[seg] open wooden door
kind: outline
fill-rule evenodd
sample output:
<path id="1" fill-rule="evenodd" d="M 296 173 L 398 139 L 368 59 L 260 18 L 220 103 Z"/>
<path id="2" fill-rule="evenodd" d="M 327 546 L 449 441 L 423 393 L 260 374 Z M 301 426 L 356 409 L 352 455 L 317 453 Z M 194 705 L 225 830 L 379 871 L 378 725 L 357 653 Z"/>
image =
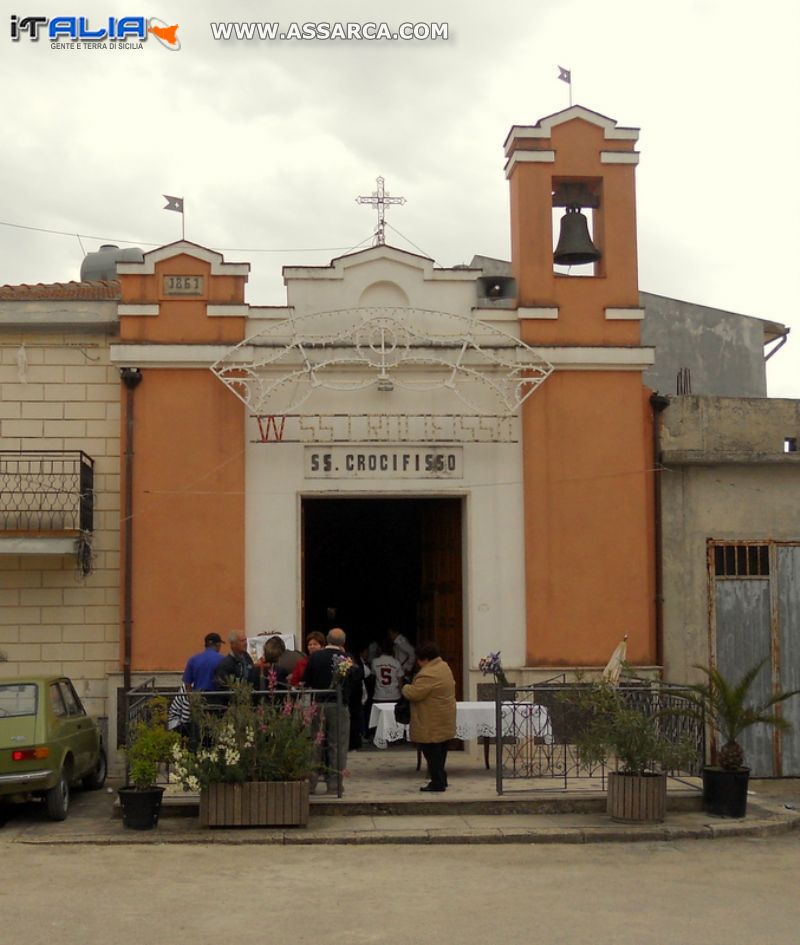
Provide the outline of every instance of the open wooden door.
<path id="1" fill-rule="evenodd" d="M 433 640 L 439 648 L 442 656 L 449 665 L 456 681 L 457 700 L 463 699 L 463 608 L 462 585 L 462 499 L 432 499 L 420 502 L 421 573 L 417 628 L 417 641 Z"/>

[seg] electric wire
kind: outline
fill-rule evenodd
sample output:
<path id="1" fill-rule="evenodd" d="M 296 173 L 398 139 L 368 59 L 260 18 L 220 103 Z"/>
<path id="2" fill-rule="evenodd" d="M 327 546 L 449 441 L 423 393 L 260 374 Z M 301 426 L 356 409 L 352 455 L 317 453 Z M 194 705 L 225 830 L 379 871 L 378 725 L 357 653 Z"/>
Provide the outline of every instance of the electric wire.
<path id="1" fill-rule="evenodd" d="M 39 227 L 0 220 L 0 226 L 29 231 L 72 238 L 77 238 L 83 254 L 87 255 L 81 239 L 92 240 L 108 243 L 145 247 L 159 247 L 166 244 L 162 242 L 126 239 L 116 236 L 107 236 L 66 231 L 43 227 Z M 373 239 L 373 233 L 366 237 L 352 246 L 296 247 L 281 247 L 277 248 L 230 246 L 210 247 L 220 252 L 264 253 L 273 254 L 317 252 L 351 252 Z M 415 244 L 401 233 L 395 230 L 399 235 L 411 245 L 419 249 Z"/>
<path id="2" fill-rule="evenodd" d="M 416 244 L 387 221 L 385 225 L 399 235 L 403 239 L 426 257 L 435 262 L 436 260 L 434 256 L 423 249 Z"/>

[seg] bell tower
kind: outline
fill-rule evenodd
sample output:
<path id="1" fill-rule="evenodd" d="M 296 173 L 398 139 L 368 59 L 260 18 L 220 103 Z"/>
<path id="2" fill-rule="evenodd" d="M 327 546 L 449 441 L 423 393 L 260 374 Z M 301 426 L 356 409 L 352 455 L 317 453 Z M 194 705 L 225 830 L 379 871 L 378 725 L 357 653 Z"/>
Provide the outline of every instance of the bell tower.
<path id="1" fill-rule="evenodd" d="M 527 662 L 533 666 L 603 666 L 624 634 L 628 634 L 628 659 L 638 665 L 652 665 L 656 658 L 652 418 L 641 372 L 653 362 L 653 351 L 641 347 L 636 245 L 635 174 L 637 131 L 580 106 L 573 106 L 529 126 L 513 126 L 505 143 L 511 202 L 512 267 L 517 283 L 520 338 L 540 351 L 557 370 L 524 406 L 522 419 L 526 562 Z"/>

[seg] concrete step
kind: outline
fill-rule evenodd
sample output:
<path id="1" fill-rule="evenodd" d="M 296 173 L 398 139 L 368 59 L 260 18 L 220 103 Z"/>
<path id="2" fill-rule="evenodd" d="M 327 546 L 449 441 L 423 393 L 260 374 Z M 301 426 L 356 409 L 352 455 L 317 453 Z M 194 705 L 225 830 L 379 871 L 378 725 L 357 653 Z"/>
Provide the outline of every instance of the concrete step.
<path id="1" fill-rule="evenodd" d="M 385 816 L 389 817 L 492 815 L 549 815 L 600 814 L 605 812 L 606 799 L 605 794 L 573 792 L 558 794 L 551 793 L 534 796 L 456 797 L 441 795 L 433 798 L 395 797 L 366 800 L 357 798 L 322 796 L 312 796 L 310 800 L 312 815 L 342 817 Z M 162 803 L 161 817 L 197 817 L 199 808 L 199 797 L 195 795 L 172 795 L 166 794 Z M 668 793 L 667 810 L 671 812 L 696 812 L 702 809 L 702 796 L 691 788 Z M 114 816 L 119 816 L 117 803 Z"/>

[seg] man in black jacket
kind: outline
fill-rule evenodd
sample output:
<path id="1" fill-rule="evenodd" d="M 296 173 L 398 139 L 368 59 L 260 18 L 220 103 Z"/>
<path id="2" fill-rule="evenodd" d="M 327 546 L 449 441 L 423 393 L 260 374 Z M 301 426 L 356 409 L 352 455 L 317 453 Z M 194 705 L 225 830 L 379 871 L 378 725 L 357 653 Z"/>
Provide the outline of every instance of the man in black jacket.
<path id="1" fill-rule="evenodd" d="M 228 640 L 230 653 L 221 660 L 215 672 L 214 677 L 218 690 L 226 690 L 230 688 L 230 680 L 249 683 L 253 685 L 257 683 L 256 673 L 252 659 L 247 651 L 247 638 L 243 630 L 232 630 L 228 636 Z"/>
<path id="2" fill-rule="evenodd" d="M 325 690 L 317 693 L 316 698 L 320 708 L 325 730 L 324 769 L 328 794 L 338 794 L 339 775 L 346 767 L 350 728 L 350 715 L 348 707 L 349 679 L 340 675 L 336 667 L 340 661 L 347 658 L 345 652 L 346 634 L 341 628 L 334 628 L 327 633 L 327 647 L 310 654 L 303 679 L 305 684 L 311 690 Z M 342 687 L 342 702 L 337 704 L 336 687 Z"/>

